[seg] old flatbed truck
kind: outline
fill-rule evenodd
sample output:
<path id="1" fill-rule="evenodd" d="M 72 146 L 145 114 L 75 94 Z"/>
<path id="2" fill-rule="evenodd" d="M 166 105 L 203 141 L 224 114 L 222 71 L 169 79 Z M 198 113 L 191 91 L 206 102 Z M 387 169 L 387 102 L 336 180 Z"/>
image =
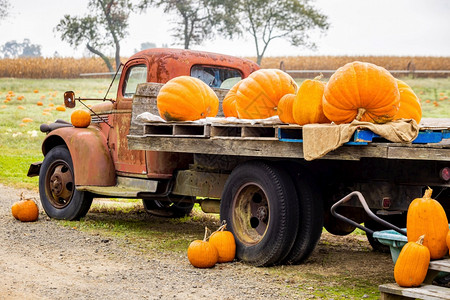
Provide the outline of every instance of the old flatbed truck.
<path id="1" fill-rule="evenodd" d="M 356 227 L 334 217 L 330 212 L 330 206 L 352 191 L 360 191 L 364 196 L 370 209 L 380 217 L 400 227 L 405 227 L 405 213 L 412 199 L 423 196 L 423 189 L 428 186 L 434 189 L 433 197 L 440 201 L 450 216 L 450 174 L 450 123 L 446 119 L 438 124 L 422 125 L 418 138 L 411 144 L 399 144 L 386 141 L 366 131 L 356 132 L 354 140 L 316 160 L 306 161 L 303 156 L 302 143 L 302 127 L 283 124 L 245 124 L 172 122 L 164 123 L 144 123 L 137 121 L 137 116 L 144 112 L 156 113 L 156 96 L 160 87 L 171 78 L 183 75 L 195 76 L 212 86 L 221 100 L 233 83 L 258 69 L 257 65 L 247 60 L 223 55 L 185 50 L 153 49 L 137 53 L 125 63 L 119 81 L 116 99 L 92 106 L 92 120 L 89 128 L 75 128 L 69 123 L 58 121 L 40 129 L 48 133 L 42 145 L 44 161 L 30 166 L 29 176 L 39 175 L 39 187 L 41 202 L 48 216 L 59 219 L 78 219 L 86 215 L 94 197 L 121 197 L 142 199 L 147 211 L 158 216 L 177 217 L 188 214 L 197 202 L 205 212 L 219 213 L 236 237 L 238 259 L 257 266 L 300 263 L 308 258 L 318 242 L 324 226 L 331 234 L 344 235 L 351 233 Z M 351 201 L 338 208 L 339 213 L 374 230 L 384 229 L 370 218 L 357 201 Z M 381 249 L 381 245 L 368 234 L 368 239 L 374 248 Z"/>

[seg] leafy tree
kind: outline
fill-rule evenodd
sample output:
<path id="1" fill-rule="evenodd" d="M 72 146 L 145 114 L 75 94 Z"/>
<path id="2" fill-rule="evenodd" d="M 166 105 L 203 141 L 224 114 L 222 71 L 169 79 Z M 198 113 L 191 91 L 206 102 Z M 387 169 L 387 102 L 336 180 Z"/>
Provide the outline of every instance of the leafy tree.
<path id="1" fill-rule="evenodd" d="M 11 3 L 10 5 L 9 0 L 0 0 L 0 20 L 4 19 L 8 16 L 8 12 L 11 7 Z"/>
<path id="2" fill-rule="evenodd" d="M 223 25 L 226 5 L 226 1 L 222 0 L 142 0 L 138 6 L 143 11 L 151 5 L 158 7 L 162 7 L 165 13 L 174 13 L 178 17 L 172 20 L 173 25 L 172 32 L 172 36 L 183 45 L 185 49 L 189 49 L 194 44 L 200 44 L 205 40 L 213 37 L 216 31 L 221 31 L 225 26 Z"/>
<path id="3" fill-rule="evenodd" d="M 228 17 L 238 21 L 234 26 L 228 21 L 228 27 L 227 31 L 229 35 L 240 34 L 250 34 L 254 41 L 257 55 L 257 62 L 259 65 L 269 45 L 274 39 L 288 39 L 293 46 L 305 46 L 309 48 L 316 48 L 315 44 L 310 41 L 310 30 L 319 29 L 324 31 L 328 29 L 329 25 L 327 21 L 327 16 L 323 15 L 310 4 L 311 0 L 229 0 L 227 6 L 228 12 Z"/>
<path id="4" fill-rule="evenodd" d="M 66 42 L 76 48 L 84 43 L 89 51 L 101 57 L 111 72 L 114 71 L 112 64 L 104 51 L 113 47 L 115 50 L 115 59 L 116 69 L 120 64 L 120 43 L 128 33 L 127 31 L 129 14 L 132 12 L 133 6 L 129 0 L 90 0 L 88 4 L 89 14 L 83 17 L 73 17 L 69 15 L 65 15 L 64 17 L 55 28 L 55 31 L 60 33 L 61 40 Z"/>
<path id="5" fill-rule="evenodd" d="M 25 40 L 21 43 L 14 40 L 6 42 L 5 44 L 0 47 L 0 52 L 3 53 L 4 58 L 30 57 L 37 57 L 41 56 L 41 46 L 36 44 L 31 44 L 30 39 L 23 39 Z"/>

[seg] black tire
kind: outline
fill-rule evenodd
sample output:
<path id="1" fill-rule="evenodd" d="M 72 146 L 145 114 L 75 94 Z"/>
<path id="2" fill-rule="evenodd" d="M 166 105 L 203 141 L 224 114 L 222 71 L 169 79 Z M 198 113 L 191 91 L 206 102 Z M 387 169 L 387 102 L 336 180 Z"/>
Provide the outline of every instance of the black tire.
<path id="1" fill-rule="evenodd" d="M 323 223 L 323 201 L 315 180 L 310 176 L 311 172 L 300 166 L 294 168 L 285 166 L 285 170 L 287 170 L 295 186 L 298 199 L 299 213 L 299 227 L 296 238 L 291 250 L 282 263 L 289 264 L 298 264 L 306 260 L 311 254 L 319 242 L 322 233 Z"/>
<path id="2" fill-rule="evenodd" d="M 221 219 L 226 221 L 229 229 L 234 235 L 236 242 L 236 257 L 245 262 L 257 266 L 269 266 L 281 262 L 288 254 L 294 242 L 294 238 L 297 234 L 298 226 L 298 206 L 295 188 L 289 175 L 283 170 L 268 163 L 260 161 L 252 161 L 241 164 L 232 171 L 224 187 L 220 207 Z"/>
<path id="3" fill-rule="evenodd" d="M 90 193 L 77 191 L 75 185 L 72 159 L 69 150 L 64 146 L 56 146 L 47 153 L 41 166 L 39 176 L 39 192 L 42 205 L 47 215 L 52 218 L 70 220 L 77 220 L 86 215 L 92 203 L 93 197 Z"/>
<path id="4" fill-rule="evenodd" d="M 146 211 L 151 214 L 157 216 L 161 217 L 174 218 L 180 218 L 189 215 L 193 208 L 194 203 L 192 198 L 192 202 L 182 202 L 178 200 L 183 200 L 183 197 L 178 198 L 174 196 L 169 197 L 165 201 L 150 199 L 143 199 L 143 204 Z"/>
<path id="5" fill-rule="evenodd" d="M 392 224 L 400 228 L 406 228 L 406 213 L 401 214 L 384 216 L 379 216 L 379 217 Z M 379 252 L 386 253 L 390 253 L 390 247 L 381 243 L 375 239 L 374 239 L 372 235 L 367 233 L 367 238 L 373 250 Z M 379 223 L 371 219 L 365 221 L 364 226 L 374 231 L 378 231 L 392 229 L 386 227 Z"/>

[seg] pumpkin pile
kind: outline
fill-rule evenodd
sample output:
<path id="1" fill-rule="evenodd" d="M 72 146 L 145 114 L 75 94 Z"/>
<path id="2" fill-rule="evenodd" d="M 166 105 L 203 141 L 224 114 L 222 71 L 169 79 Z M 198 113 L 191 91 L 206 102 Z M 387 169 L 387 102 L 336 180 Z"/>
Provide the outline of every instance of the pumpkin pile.
<path id="1" fill-rule="evenodd" d="M 232 233 L 226 230 L 226 224 L 224 223 L 219 229 L 211 234 L 208 241 L 207 235 L 208 231 L 208 227 L 205 227 L 205 232 L 203 240 L 195 240 L 191 242 L 188 248 L 187 254 L 189 262 L 195 267 L 200 268 L 211 268 L 217 263 L 231 262 L 235 258 L 236 246 L 234 237 Z"/>
<path id="2" fill-rule="evenodd" d="M 22 192 L 21 196 L 21 200 L 14 203 L 11 208 L 12 214 L 14 218 L 23 222 L 32 222 L 37 220 L 39 215 L 39 210 L 37 204 L 31 199 L 25 199 Z"/>
<path id="3" fill-rule="evenodd" d="M 302 83 L 298 89 L 296 84 L 288 74 L 280 70 L 270 69 L 262 69 L 255 72 L 232 87 L 226 96 L 222 104 L 225 117 L 235 117 L 249 119 L 262 119 L 278 115 L 282 122 L 302 125 L 317 123 L 329 123 L 333 122 L 337 124 L 349 123 L 355 120 L 377 123 L 384 123 L 397 119 L 413 119 L 419 124 L 422 114 L 419 99 L 407 84 L 393 77 L 386 69 L 370 63 L 355 61 L 341 67 L 332 75 L 327 83 L 321 81 L 322 76 L 306 80 Z"/>
<path id="4" fill-rule="evenodd" d="M 425 192 L 423 197 L 414 199 L 410 204 L 407 214 L 407 236 L 408 242 L 402 249 L 396 262 L 394 270 L 394 277 L 398 285 L 405 287 L 411 287 L 420 285 L 425 278 L 430 260 L 431 259 L 440 259 L 449 251 L 450 245 L 450 234 L 448 220 L 444 210 L 439 202 L 431 198 L 432 194 L 432 189 L 428 188 Z"/>

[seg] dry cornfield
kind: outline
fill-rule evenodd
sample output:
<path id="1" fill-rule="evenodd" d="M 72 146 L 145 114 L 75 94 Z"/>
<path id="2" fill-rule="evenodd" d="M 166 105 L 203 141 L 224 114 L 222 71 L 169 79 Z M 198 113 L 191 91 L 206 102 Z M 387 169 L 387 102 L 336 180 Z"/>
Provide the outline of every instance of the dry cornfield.
<path id="1" fill-rule="evenodd" d="M 399 56 L 288 56 L 284 57 L 268 57 L 264 58 L 260 67 L 267 68 L 280 68 L 280 63 L 283 62 L 282 68 L 289 70 L 334 70 L 345 64 L 356 60 L 374 63 L 389 70 L 450 70 L 450 57 Z M 97 73 L 108 72 L 108 69 L 100 58 L 44 58 L 0 59 L 0 77 L 25 78 L 79 78 L 81 73 Z M 250 60 L 257 61 L 252 56 Z M 126 62 L 126 57 L 121 60 Z M 431 77 L 437 74 L 427 75 Z"/>
<path id="2" fill-rule="evenodd" d="M 266 68 L 279 68 L 287 70 L 335 70 L 349 62 L 358 61 L 369 62 L 383 67 L 390 71 L 399 70 L 405 71 L 432 70 L 450 70 L 450 57 L 411 56 L 286 56 L 284 57 L 269 57 L 263 58 L 261 67 Z M 448 74 L 438 73 L 432 74 L 415 74 L 422 77 L 437 77 L 448 76 Z"/>
<path id="3" fill-rule="evenodd" d="M 51 78 L 79 78 L 81 73 L 88 73 L 109 72 L 106 66 L 100 58 L 81 58 L 77 59 L 73 58 L 44 58 L 40 57 L 38 58 L 0 59 L 0 77 L 19 78 L 34 78 L 38 79 Z"/>

